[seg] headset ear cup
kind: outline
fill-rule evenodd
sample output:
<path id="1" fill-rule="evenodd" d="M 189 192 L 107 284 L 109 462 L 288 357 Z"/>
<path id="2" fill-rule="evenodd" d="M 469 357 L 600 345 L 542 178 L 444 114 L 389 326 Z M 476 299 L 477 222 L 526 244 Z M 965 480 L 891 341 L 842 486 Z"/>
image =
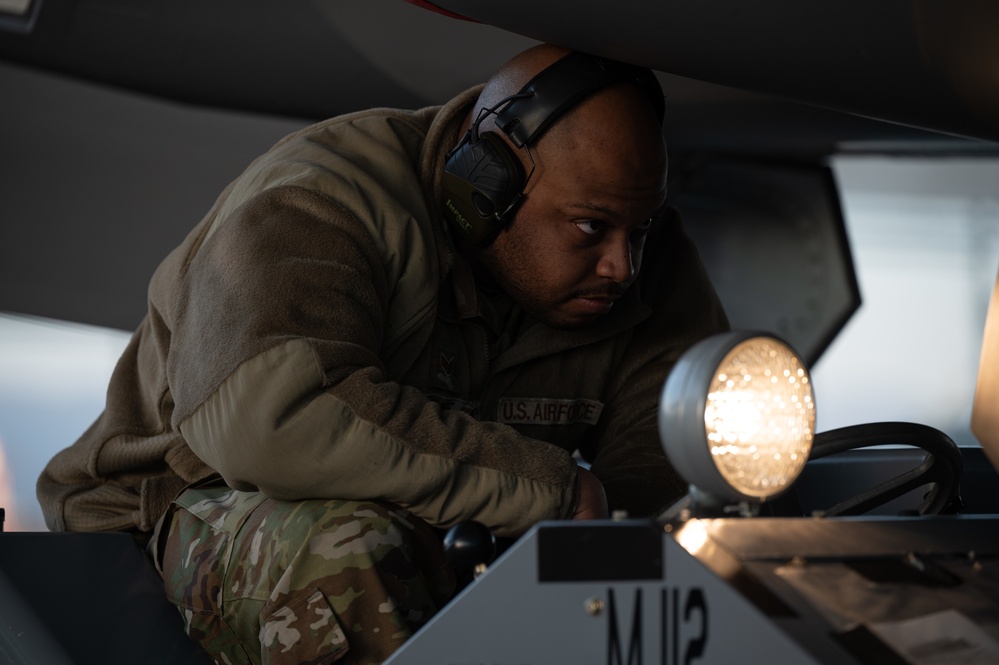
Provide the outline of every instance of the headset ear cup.
<path id="1" fill-rule="evenodd" d="M 524 173 L 522 165 L 502 139 L 493 132 L 483 132 L 474 142 L 468 133 L 447 158 L 442 183 L 442 200 L 444 215 L 460 235 L 473 245 L 486 244 L 498 233 L 504 220 L 502 216 L 518 198 L 524 183 Z"/>

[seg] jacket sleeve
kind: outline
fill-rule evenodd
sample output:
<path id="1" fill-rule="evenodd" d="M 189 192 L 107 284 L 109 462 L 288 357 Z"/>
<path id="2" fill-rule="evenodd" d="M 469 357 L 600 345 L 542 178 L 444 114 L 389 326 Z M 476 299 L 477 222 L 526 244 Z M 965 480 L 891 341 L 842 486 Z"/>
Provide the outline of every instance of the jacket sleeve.
<path id="1" fill-rule="evenodd" d="M 604 415 L 593 440 L 582 452 L 592 463 L 592 470 L 604 485 L 611 510 L 625 510 L 633 516 L 656 516 L 686 493 L 688 485 L 672 467 L 663 450 L 658 429 L 658 402 L 666 376 L 684 351 L 699 340 L 728 328 L 728 321 L 692 242 L 683 230 L 679 214 L 668 208 L 661 227 L 646 247 L 641 277 L 642 298 L 652 309 L 652 315 L 636 328 L 608 391 Z"/>
<path id="2" fill-rule="evenodd" d="M 433 525 L 446 526 L 464 519 L 477 519 L 504 536 L 520 533 L 539 520 L 571 515 L 576 472 L 573 460 L 558 447 L 519 435 L 506 425 L 480 422 L 461 412 L 444 410 L 415 389 L 387 380 L 379 354 L 386 337 L 386 311 L 391 305 L 394 287 L 386 264 L 399 259 L 385 254 L 353 216 L 325 197 L 305 189 L 285 186 L 257 195 L 216 228 L 189 261 L 176 298 L 168 374 L 175 405 L 174 420 L 192 450 L 236 489 L 255 489 L 279 499 L 330 498 L 389 501 L 407 508 Z M 430 299 L 426 316 L 435 314 Z"/>

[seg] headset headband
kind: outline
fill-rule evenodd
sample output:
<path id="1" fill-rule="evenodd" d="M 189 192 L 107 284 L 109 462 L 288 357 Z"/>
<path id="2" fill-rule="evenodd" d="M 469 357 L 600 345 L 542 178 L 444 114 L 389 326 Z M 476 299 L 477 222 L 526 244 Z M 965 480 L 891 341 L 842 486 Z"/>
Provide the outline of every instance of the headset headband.
<path id="1" fill-rule="evenodd" d="M 637 84 L 647 96 L 661 125 L 664 119 L 665 103 L 662 89 L 651 70 L 574 51 L 543 70 L 530 80 L 502 111 L 497 112 L 496 124 L 518 148 L 533 144 L 548 127 L 574 104 L 603 87 L 622 82 Z"/>

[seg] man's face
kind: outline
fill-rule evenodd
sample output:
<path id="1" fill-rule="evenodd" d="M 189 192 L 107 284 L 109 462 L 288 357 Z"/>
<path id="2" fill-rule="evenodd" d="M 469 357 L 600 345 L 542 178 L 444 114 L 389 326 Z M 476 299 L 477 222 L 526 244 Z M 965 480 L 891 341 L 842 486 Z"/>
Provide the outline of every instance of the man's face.
<path id="1" fill-rule="evenodd" d="M 535 154 L 538 166 L 514 218 L 481 256 L 496 281 L 516 302 L 541 321 L 556 328 L 577 328 L 587 326 L 612 309 L 615 300 L 632 284 L 640 268 L 645 239 L 653 217 L 663 208 L 666 192 L 666 155 L 661 143 L 628 150 L 608 136 L 584 141 L 561 141 L 556 150 L 539 149 Z"/>

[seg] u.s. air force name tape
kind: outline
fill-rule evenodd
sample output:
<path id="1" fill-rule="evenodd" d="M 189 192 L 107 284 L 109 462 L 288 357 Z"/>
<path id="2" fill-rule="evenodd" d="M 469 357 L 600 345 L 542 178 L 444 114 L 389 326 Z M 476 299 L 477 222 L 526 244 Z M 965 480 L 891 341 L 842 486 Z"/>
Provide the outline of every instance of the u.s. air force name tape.
<path id="1" fill-rule="evenodd" d="M 506 398 L 498 401 L 497 414 L 497 422 L 507 424 L 556 425 L 565 425 L 582 423 L 591 425 L 596 424 L 604 406 L 602 402 L 590 399 Z"/>

